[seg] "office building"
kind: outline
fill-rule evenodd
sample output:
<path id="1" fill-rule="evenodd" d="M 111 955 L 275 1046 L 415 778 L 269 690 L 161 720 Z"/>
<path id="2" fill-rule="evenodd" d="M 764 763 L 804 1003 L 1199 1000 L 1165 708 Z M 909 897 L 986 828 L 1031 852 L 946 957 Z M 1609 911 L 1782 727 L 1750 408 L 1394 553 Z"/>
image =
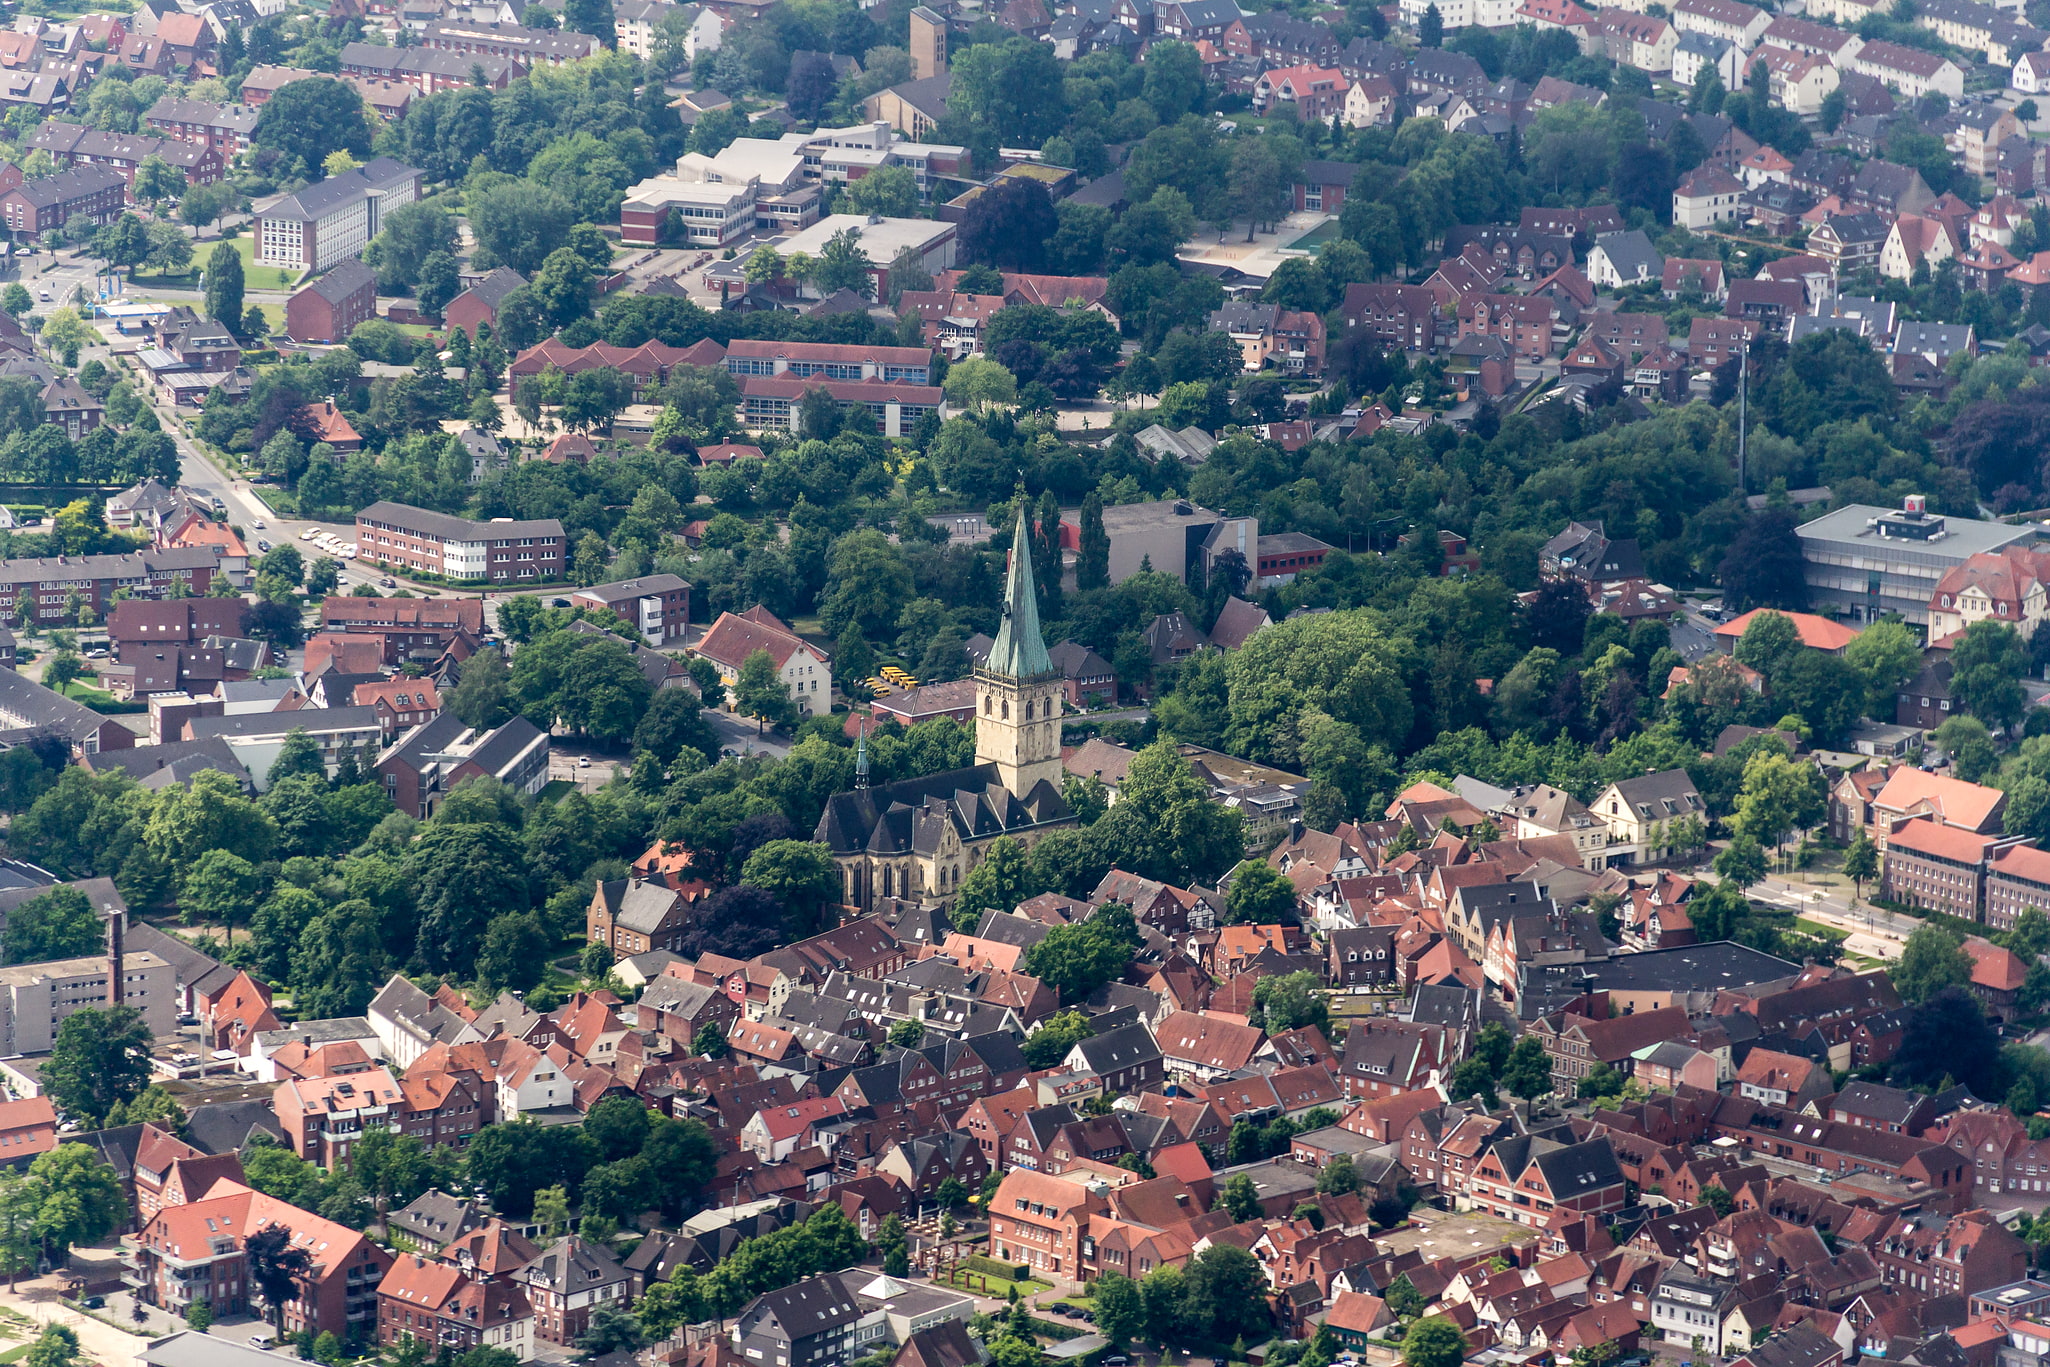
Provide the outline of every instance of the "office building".
<path id="1" fill-rule="evenodd" d="M 1947 573 L 1975 555 L 2035 540 L 2036 528 L 1928 513 L 1922 496 L 1910 496 L 1901 510 L 1850 504 L 1797 527 L 1811 605 L 1858 623 L 1872 622 L 1891 612 L 1913 625 L 1929 626 L 1932 594 Z"/>

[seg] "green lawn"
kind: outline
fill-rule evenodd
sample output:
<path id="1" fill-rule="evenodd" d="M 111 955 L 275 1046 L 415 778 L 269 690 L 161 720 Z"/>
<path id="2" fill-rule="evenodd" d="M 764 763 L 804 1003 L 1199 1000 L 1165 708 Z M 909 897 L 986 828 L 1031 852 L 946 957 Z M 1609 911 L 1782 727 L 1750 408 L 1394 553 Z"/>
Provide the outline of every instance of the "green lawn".
<path id="1" fill-rule="evenodd" d="M 1015 1281 L 999 1276 L 977 1273 L 962 1269 L 956 1269 L 950 1284 L 977 1294 L 999 1299 L 1007 1299 L 1011 1290 L 1015 1289 L 1020 1298 L 1026 1298 L 1051 1289 L 1051 1284 L 1035 1279 Z"/>

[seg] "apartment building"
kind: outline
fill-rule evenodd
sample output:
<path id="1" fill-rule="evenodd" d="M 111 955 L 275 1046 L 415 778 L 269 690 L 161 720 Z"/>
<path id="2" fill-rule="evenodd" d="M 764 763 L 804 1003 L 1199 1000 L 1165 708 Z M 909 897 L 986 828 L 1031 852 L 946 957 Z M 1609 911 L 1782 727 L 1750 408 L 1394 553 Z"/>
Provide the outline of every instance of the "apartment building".
<path id="1" fill-rule="evenodd" d="M 2004 837 L 1962 831 L 1931 818 L 1917 818 L 1896 826 L 1887 840 L 1881 882 L 1882 894 L 1915 907 L 1932 909 L 1973 921 L 1982 920 L 1985 903 L 1985 881 L 1991 861 L 2026 837 Z"/>
<path id="2" fill-rule="evenodd" d="M 110 999 L 110 959 L 102 955 L 0 967 L 0 1045 L 9 1055 L 47 1053 L 52 1047 L 62 1022 L 81 1009 L 106 1007 Z M 153 1034 L 168 1035 L 175 1029 L 177 986 L 175 971 L 169 963 L 153 953 L 138 951 L 123 955 L 121 1001 L 139 1010 Z"/>
<path id="3" fill-rule="evenodd" d="M 260 1303 L 246 1265 L 243 1246 L 250 1233 L 275 1225 L 289 1231 L 293 1245 L 311 1253 L 313 1264 L 281 1311 L 285 1333 L 332 1333 L 339 1338 L 369 1332 L 376 1320 L 377 1288 L 392 1263 L 392 1256 L 358 1232 L 226 1179 L 215 1182 L 206 1199 L 160 1208 L 135 1240 L 135 1267 L 123 1279 L 146 1289 L 154 1305 L 182 1317 L 194 1303 L 206 1303 L 217 1316 L 251 1313 Z"/>
<path id="4" fill-rule="evenodd" d="M 103 165 L 78 166 L 51 177 L 18 183 L 0 193 L 0 216 L 9 232 L 19 239 L 61 229 L 72 217 L 82 216 L 101 226 L 113 220 L 125 208 L 128 180 L 119 172 Z"/>
<path id="5" fill-rule="evenodd" d="M 496 57 L 518 61 L 530 70 L 540 65 L 556 66 L 594 56 L 601 48 L 596 37 L 568 30 L 540 30 L 504 23 L 445 20 L 427 25 L 420 38 L 420 46 L 429 50 Z"/>
<path id="6" fill-rule="evenodd" d="M 369 1132 L 390 1127 L 404 1107 L 400 1086 L 387 1067 L 377 1068 L 321 1078 L 291 1078 L 279 1084 L 272 1105 L 292 1149 L 304 1160 L 330 1171 L 349 1167 L 351 1147 Z"/>
<path id="7" fill-rule="evenodd" d="M 444 712 L 407 734 L 377 762 L 376 769 L 392 802 L 402 811 L 425 820 L 450 791 L 472 777 L 494 777 L 516 791 L 533 796 L 547 783 L 549 735 L 519 716 L 491 731 L 476 731 L 451 713 Z"/>
<path id="8" fill-rule="evenodd" d="M 1053 1274 L 1055 1279 L 1078 1279 L 1083 1257 L 1082 1241 L 1092 1215 L 1108 1213 L 1107 1202 L 1082 1182 L 1015 1167 L 1007 1173 L 990 1204 L 990 1253 L 1001 1263 L 1030 1265 L 1036 1272 Z"/>
<path id="9" fill-rule="evenodd" d="M 361 167 L 320 181 L 295 193 L 281 197 L 256 211 L 258 259 L 263 264 L 302 270 L 319 270 L 359 255 L 381 229 L 383 216 L 418 199 L 422 172 L 382 156 Z"/>
<path id="10" fill-rule="evenodd" d="M 674 574 L 654 574 L 631 580 L 592 586 L 578 590 L 569 597 L 573 605 L 613 613 L 634 628 L 648 646 L 657 648 L 682 641 L 688 633 L 691 585 Z"/>
<path id="11" fill-rule="evenodd" d="M 482 523 L 382 500 L 356 514 L 359 558 L 383 566 L 438 575 L 448 579 L 500 583 L 556 580 L 563 576 L 566 566 L 566 544 L 561 522 L 555 519 L 528 520 L 497 519 Z"/>

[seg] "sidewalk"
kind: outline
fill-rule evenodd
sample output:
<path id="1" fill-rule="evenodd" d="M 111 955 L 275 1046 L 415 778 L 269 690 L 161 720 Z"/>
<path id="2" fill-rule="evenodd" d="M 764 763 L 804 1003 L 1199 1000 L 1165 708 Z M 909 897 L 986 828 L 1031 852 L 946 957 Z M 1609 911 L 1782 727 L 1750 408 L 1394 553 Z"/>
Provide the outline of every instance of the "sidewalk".
<path id="1" fill-rule="evenodd" d="M 59 1277 L 53 1276 L 21 1280 L 11 1293 L 0 1282 L 0 1306 L 10 1308 L 41 1324 L 54 1322 L 74 1328 L 84 1354 L 101 1367 L 135 1367 L 150 1339 L 121 1331 L 106 1323 L 61 1305 L 62 1288 Z M 114 1299 L 110 1297 L 107 1313 L 115 1317 Z"/>

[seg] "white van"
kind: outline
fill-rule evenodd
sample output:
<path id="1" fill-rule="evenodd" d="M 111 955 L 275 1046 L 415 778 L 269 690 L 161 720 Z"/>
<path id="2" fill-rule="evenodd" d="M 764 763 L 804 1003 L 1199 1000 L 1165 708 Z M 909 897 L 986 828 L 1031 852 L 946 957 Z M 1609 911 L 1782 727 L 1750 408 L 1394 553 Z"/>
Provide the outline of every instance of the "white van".
<path id="1" fill-rule="evenodd" d="M 277 1343 L 277 1334 L 270 1326 L 263 1326 L 253 1331 L 249 1336 L 248 1341 L 250 1346 L 261 1349 L 273 1349 Z"/>

